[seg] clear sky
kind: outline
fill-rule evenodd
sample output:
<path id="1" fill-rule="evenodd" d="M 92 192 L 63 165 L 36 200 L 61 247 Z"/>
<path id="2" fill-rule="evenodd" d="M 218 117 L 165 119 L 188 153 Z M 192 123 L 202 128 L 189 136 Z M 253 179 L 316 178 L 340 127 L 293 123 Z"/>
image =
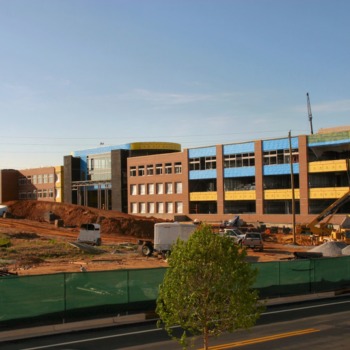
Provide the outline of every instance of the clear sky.
<path id="1" fill-rule="evenodd" d="M 0 97 L 1 135 L 0 169 L 13 168 L 18 169 L 63 164 L 63 157 L 73 151 L 89 148 L 143 141 L 166 141 L 179 143 L 185 148 L 288 136 L 289 131 L 294 135 L 311 133 L 307 111 L 306 92 L 310 94 L 314 131 L 329 127 L 350 125 L 350 0 L 0 0 Z"/>

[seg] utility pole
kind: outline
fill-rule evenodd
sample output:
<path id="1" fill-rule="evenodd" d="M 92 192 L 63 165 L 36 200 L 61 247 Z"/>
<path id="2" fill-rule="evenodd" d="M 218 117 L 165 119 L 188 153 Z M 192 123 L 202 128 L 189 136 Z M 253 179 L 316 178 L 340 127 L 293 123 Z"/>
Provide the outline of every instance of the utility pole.
<path id="1" fill-rule="evenodd" d="M 313 134 L 313 130 L 312 117 L 311 105 L 309 95 L 309 93 L 305 94 L 307 95 L 307 102 L 308 116 L 310 125 L 311 133 L 312 134 Z"/>
<path id="2" fill-rule="evenodd" d="M 291 180 L 292 200 L 292 224 L 293 242 L 294 246 L 296 243 L 296 233 L 295 226 L 296 228 L 295 221 L 295 205 L 294 180 L 293 162 L 292 151 L 291 132 L 290 130 L 288 134 L 289 144 L 289 152 L 290 164 Z"/>

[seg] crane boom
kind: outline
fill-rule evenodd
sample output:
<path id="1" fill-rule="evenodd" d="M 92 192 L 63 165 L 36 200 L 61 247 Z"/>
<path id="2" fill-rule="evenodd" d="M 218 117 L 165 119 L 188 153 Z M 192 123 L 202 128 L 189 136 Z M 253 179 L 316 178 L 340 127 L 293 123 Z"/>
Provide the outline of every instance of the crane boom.
<path id="1" fill-rule="evenodd" d="M 307 102 L 308 116 L 310 125 L 311 133 L 312 134 L 313 134 L 313 130 L 312 117 L 311 105 L 309 95 L 309 93 L 305 94 L 307 95 Z"/>

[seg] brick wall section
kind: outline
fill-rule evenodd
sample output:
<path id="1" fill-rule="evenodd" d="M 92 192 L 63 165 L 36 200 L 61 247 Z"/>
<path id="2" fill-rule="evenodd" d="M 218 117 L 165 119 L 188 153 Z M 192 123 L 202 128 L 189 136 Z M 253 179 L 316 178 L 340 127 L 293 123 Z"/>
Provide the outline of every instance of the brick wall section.
<path id="1" fill-rule="evenodd" d="M 255 144 L 255 175 L 256 197 L 256 214 L 259 215 L 263 215 L 264 211 L 264 198 L 263 177 L 263 158 L 262 141 L 256 141 Z"/>
<path id="2" fill-rule="evenodd" d="M 150 216 L 160 216 L 165 219 L 173 219 L 175 215 L 180 215 L 188 211 L 188 175 L 187 157 L 186 159 L 187 152 L 177 152 L 175 153 L 162 154 L 128 158 L 127 162 L 128 166 L 128 209 L 130 214 L 132 210 L 132 203 L 137 203 L 138 208 L 137 213 L 133 213 L 131 214 Z M 157 215 L 157 203 L 163 203 L 164 207 L 164 213 L 160 215 Z M 180 174 L 175 173 L 174 164 L 181 161 L 182 171 Z M 165 163 L 172 163 L 172 174 L 165 174 Z M 147 175 L 147 165 L 154 165 L 154 175 Z M 182 185 L 182 193 L 175 193 L 176 183 L 181 181 Z M 148 213 L 147 203 L 154 203 L 155 213 Z M 182 213 L 176 213 L 176 203 L 181 201 L 183 208 Z M 166 194 L 166 183 L 172 183 L 172 194 Z M 173 203 L 173 213 L 167 213 L 166 207 L 167 203 Z M 144 166 L 145 175 L 141 176 L 138 175 L 138 166 Z M 146 207 L 146 213 L 140 213 L 139 206 L 141 203 L 145 203 Z M 156 174 L 156 164 L 162 164 L 162 174 Z M 149 194 L 147 191 L 149 184 L 154 184 L 154 194 Z M 163 184 L 163 194 L 157 194 L 157 184 Z M 137 170 L 136 172 L 137 176 L 130 176 L 130 168 L 135 166 Z M 139 185 L 145 185 L 145 194 L 139 194 Z M 135 185 L 137 188 L 137 195 L 131 195 L 131 187 Z"/>
<path id="3" fill-rule="evenodd" d="M 13 200 L 18 200 L 18 183 L 19 173 L 17 170 L 9 169 L 5 169 L 0 171 L 0 203 L 1 203 Z"/>
<path id="4" fill-rule="evenodd" d="M 221 145 L 217 145 L 219 146 L 216 146 L 216 157 L 217 185 L 217 214 L 224 214 L 224 203 L 225 199 L 224 184 L 224 177 L 223 156 L 223 148 Z"/>

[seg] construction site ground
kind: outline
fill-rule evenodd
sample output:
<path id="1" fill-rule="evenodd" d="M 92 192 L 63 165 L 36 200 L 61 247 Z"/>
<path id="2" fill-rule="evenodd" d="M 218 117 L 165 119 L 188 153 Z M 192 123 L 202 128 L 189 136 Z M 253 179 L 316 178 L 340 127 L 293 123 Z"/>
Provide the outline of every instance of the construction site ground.
<path id="1" fill-rule="evenodd" d="M 168 263 L 160 256 L 145 257 L 141 254 L 137 243 L 139 239 L 152 239 L 154 223 L 160 221 L 153 218 L 143 218 L 112 211 L 106 211 L 72 205 L 68 205 L 57 203 L 30 201 L 18 201 L 7 203 L 12 217 L 0 218 L 0 270 L 19 275 L 29 275 L 48 274 L 66 272 L 78 272 L 83 268 L 87 271 L 103 271 L 121 269 L 132 269 L 166 267 Z M 293 259 L 295 251 L 308 251 L 311 247 L 308 241 L 302 242 L 298 245 L 291 244 L 293 240 L 291 235 L 281 234 L 264 234 L 264 251 L 260 252 L 247 249 L 247 260 L 254 262 L 263 262 Z M 98 247 L 98 251 L 91 253 L 78 248 L 69 243 L 76 242 L 81 223 L 100 222 L 102 229 L 102 245 Z M 58 218 L 54 221 L 48 222 L 47 217 Z"/>

